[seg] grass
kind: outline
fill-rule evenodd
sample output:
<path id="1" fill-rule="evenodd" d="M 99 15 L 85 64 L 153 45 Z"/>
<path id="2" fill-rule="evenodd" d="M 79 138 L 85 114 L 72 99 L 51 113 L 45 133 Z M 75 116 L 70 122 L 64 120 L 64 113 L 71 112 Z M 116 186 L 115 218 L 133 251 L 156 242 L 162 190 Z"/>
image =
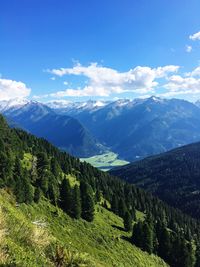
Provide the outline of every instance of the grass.
<path id="1" fill-rule="evenodd" d="M 71 187 L 74 187 L 76 185 L 80 185 L 80 183 L 74 175 L 68 174 L 67 173 L 66 177 L 69 181 Z"/>
<path id="2" fill-rule="evenodd" d="M 127 267 L 131 266 L 138 267 L 161 267 L 167 266 L 161 259 L 153 255 L 149 255 L 133 245 L 128 241 L 130 234 L 123 231 L 123 220 L 111 212 L 97 205 L 96 210 L 95 219 L 93 223 L 89 223 L 83 220 L 76 220 L 72 219 L 58 208 L 50 204 L 47 200 L 43 199 L 37 204 L 28 205 L 22 204 L 16 206 L 15 200 L 6 191 L 0 190 L 0 266 L 8 266 L 14 263 L 12 266 L 28 267 L 56 266 L 55 261 L 62 258 L 65 258 L 65 265 L 60 266 L 111 267 L 112 266 L 123 267 Z M 137 213 L 138 219 L 143 217 L 142 213 Z M 70 261 L 74 261 L 74 265 L 69 265 Z"/>
<path id="3" fill-rule="evenodd" d="M 22 167 L 28 169 L 26 170 L 31 170 L 32 166 L 33 158 L 32 154 L 28 153 L 24 153 L 24 157 L 21 161 L 22 165 Z"/>
<path id="4" fill-rule="evenodd" d="M 122 160 L 118 158 L 118 155 L 113 152 L 109 152 L 101 155 L 98 155 L 87 158 L 83 158 L 80 160 L 85 161 L 98 168 L 105 171 L 109 170 L 114 167 L 121 166 L 125 165 L 129 163 L 128 161 Z"/>

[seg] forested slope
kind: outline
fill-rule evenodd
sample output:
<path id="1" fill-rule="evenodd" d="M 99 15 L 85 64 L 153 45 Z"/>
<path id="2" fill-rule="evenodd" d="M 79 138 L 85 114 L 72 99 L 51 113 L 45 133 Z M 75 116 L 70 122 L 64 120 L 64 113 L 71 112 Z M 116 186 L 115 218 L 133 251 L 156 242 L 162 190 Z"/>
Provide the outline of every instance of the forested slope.
<path id="1" fill-rule="evenodd" d="M 50 242 L 50 251 L 47 256 L 53 266 L 66 266 L 64 262 L 60 265 L 54 263 L 60 260 L 59 255 L 68 253 L 68 246 L 72 241 L 63 238 L 66 233 L 66 229 L 70 229 L 67 218 L 76 225 L 71 236 L 72 239 L 78 236 L 82 245 L 81 252 L 89 252 L 92 258 L 98 259 L 96 265 L 108 266 L 112 260 L 112 254 L 115 255 L 113 260 L 114 264 L 119 263 L 123 266 L 131 266 L 131 259 L 144 256 L 143 260 L 136 261 L 139 266 L 152 266 L 158 266 L 159 259 L 157 257 L 154 263 L 152 261 L 154 257 L 149 255 L 157 254 L 172 266 L 177 267 L 186 267 L 199 266 L 199 250 L 198 246 L 200 238 L 199 222 L 168 206 L 153 196 L 106 173 L 102 172 L 86 163 L 82 163 L 77 159 L 59 150 L 43 139 L 39 139 L 21 130 L 10 129 L 4 119 L 0 116 L 0 182 L 1 188 L 7 191 L 11 196 L 12 207 L 10 211 L 18 218 L 16 223 L 17 227 L 20 220 L 28 220 L 44 226 L 40 219 L 45 218 L 44 223 L 50 224 L 50 231 L 53 239 L 57 245 L 53 246 L 54 242 Z M 22 255 L 19 261 L 23 262 L 23 255 L 30 252 L 29 242 L 25 236 L 26 230 L 21 234 L 23 238 L 15 242 L 9 231 L 5 230 L 11 243 L 2 242 L 1 247 L 4 252 L 4 260 L 8 262 L 13 254 Z M 114 238 L 107 232 L 114 228 L 119 229 L 116 245 L 110 241 Z M 9 211 L 5 204 L 2 213 L 5 221 L 10 222 L 6 217 Z M 135 248 L 133 244 L 141 248 L 140 253 L 148 252 L 137 257 Z M 27 259 L 22 264 L 13 259 L 15 266 L 25 266 Z M 121 255 L 119 250 L 126 254 L 127 262 Z M 110 252 L 108 243 L 114 247 Z M 84 240 L 90 235 L 89 241 Z M 20 211 L 25 217 L 20 217 Z M 125 226 L 121 225 L 122 218 Z M 19 214 L 15 209 L 19 207 Z M 58 217 L 60 222 L 56 225 Z M 13 194 L 17 203 L 12 198 Z M 3 197 L 2 202 L 7 200 Z M 45 266 L 43 265 L 35 265 L 31 266 Z M 92 266 L 89 262 L 87 266 Z M 121 230 L 125 231 L 123 235 Z M 144 260 L 147 255 L 148 259 Z"/>
<path id="2" fill-rule="evenodd" d="M 112 170 L 111 173 L 120 177 L 126 181 L 132 183 L 149 191 L 156 195 L 161 199 L 173 206 L 178 208 L 196 218 L 200 219 L 200 143 L 195 143 L 190 145 L 184 146 L 159 155 L 147 158 L 143 160 Z"/>

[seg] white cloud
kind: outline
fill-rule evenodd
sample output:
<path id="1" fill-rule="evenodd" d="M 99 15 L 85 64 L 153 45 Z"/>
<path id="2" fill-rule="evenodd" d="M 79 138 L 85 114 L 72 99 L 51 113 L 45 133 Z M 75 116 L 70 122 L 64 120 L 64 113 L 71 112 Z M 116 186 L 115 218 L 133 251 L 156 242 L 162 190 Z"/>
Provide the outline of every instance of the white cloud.
<path id="1" fill-rule="evenodd" d="M 189 36 L 189 39 L 194 40 L 192 41 L 199 40 L 200 40 L 200 31 L 194 34 Z"/>
<path id="2" fill-rule="evenodd" d="M 74 96 L 108 96 L 114 93 L 118 94 L 125 92 L 136 92 L 142 94 L 153 90 L 159 83 L 155 80 L 166 77 L 170 73 L 178 72 L 179 66 L 172 65 L 161 67 L 156 68 L 144 67 L 138 66 L 126 72 L 118 72 L 117 70 L 101 66 L 96 63 L 92 63 L 88 66 L 83 66 L 79 63 L 72 68 L 64 68 L 49 70 L 47 71 L 53 74 L 61 77 L 65 75 L 71 75 L 84 76 L 89 80 L 87 85 L 85 87 L 76 89 L 72 88 L 69 88 L 63 91 L 59 91 L 49 96 L 55 97 Z"/>
<path id="3" fill-rule="evenodd" d="M 190 53 L 192 50 L 192 46 L 186 45 L 185 49 L 187 53 Z"/>
<path id="4" fill-rule="evenodd" d="M 24 98 L 29 96 L 31 91 L 31 89 L 26 86 L 23 82 L 6 79 L 4 79 L 0 78 L 0 100 L 7 100 L 17 98 Z"/>
<path id="5" fill-rule="evenodd" d="M 168 80 L 169 82 L 163 86 L 163 87 L 169 91 L 166 93 L 169 96 L 181 94 L 195 94 L 200 93 L 200 79 L 199 79 L 192 77 L 182 77 L 178 75 L 174 75 L 170 77 L 169 78 Z"/>
<path id="6" fill-rule="evenodd" d="M 196 68 L 191 72 L 186 73 L 186 76 L 191 76 L 195 77 L 196 76 L 200 76 L 200 66 Z"/>
<path id="7" fill-rule="evenodd" d="M 50 79 L 54 81 L 56 78 L 54 77 L 50 77 Z"/>

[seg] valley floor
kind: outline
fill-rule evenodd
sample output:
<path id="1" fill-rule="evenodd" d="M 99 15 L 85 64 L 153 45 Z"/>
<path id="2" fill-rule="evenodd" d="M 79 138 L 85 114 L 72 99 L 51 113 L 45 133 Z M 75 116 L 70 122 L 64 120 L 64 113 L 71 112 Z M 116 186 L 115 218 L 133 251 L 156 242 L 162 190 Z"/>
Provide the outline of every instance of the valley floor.
<path id="1" fill-rule="evenodd" d="M 128 161 L 122 160 L 118 158 L 118 155 L 113 152 L 107 152 L 107 153 L 100 155 L 93 156 L 88 158 L 82 158 L 81 160 L 89 163 L 93 166 L 98 168 L 104 171 L 107 171 L 114 167 L 121 166 L 125 165 L 129 163 Z"/>

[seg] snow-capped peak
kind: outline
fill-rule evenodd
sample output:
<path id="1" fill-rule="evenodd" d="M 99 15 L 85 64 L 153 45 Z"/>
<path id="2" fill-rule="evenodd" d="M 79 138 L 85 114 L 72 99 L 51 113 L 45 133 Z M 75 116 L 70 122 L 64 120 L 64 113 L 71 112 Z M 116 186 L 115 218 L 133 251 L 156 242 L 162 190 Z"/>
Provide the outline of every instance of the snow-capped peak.
<path id="1" fill-rule="evenodd" d="M 1 100 L 0 103 L 0 111 L 4 111 L 12 108 L 20 108 L 25 105 L 29 103 L 30 101 L 28 99 L 20 98 L 14 98 L 16 99 L 5 100 Z"/>
<path id="2" fill-rule="evenodd" d="M 51 108 L 56 109 L 68 109 L 85 110 L 91 110 L 103 107 L 104 106 L 108 103 L 107 102 L 101 101 L 97 101 L 89 100 L 85 102 L 73 102 L 65 100 L 55 100 L 51 101 L 44 103 Z"/>
<path id="3" fill-rule="evenodd" d="M 44 103 L 45 104 L 51 108 L 56 109 L 65 108 L 69 106 L 69 104 L 70 106 L 72 102 L 65 100 L 54 100 Z"/>

